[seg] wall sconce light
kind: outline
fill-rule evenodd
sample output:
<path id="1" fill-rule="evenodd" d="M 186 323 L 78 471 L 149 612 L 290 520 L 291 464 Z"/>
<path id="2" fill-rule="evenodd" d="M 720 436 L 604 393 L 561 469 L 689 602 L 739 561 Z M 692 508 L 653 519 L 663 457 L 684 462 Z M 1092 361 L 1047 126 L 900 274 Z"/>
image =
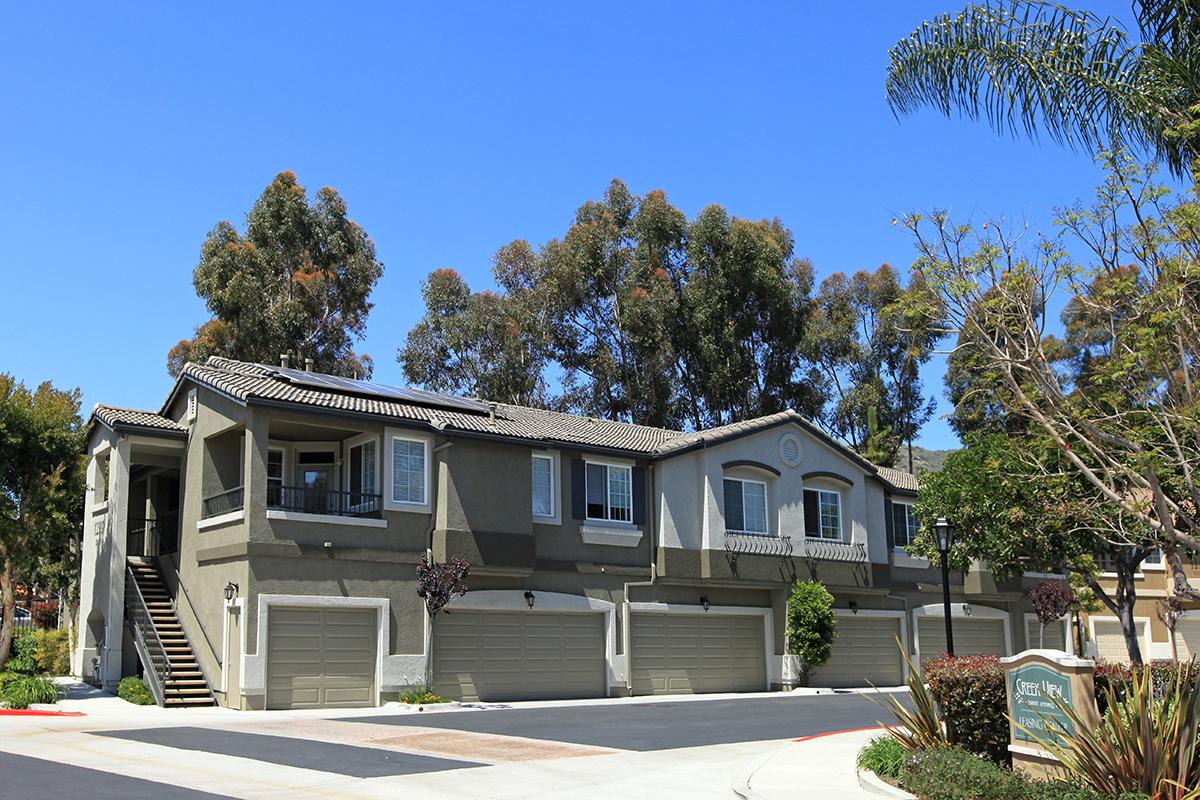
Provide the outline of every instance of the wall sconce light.
<path id="1" fill-rule="evenodd" d="M 535 602 L 535 594 L 531 591 L 528 590 L 524 592 L 524 598 L 527 602 L 528 608 L 533 609 Z"/>
<path id="2" fill-rule="evenodd" d="M 224 586 L 224 597 L 227 602 L 231 602 L 237 596 L 239 589 L 239 585 L 231 581 Z"/>
<path id="3" fill-rule="evenodd" d="M 970 604 L 964 602 L 963 607 L 963 611 L 966 616 L 971 616 L 972 612 L 972 608 Z"/>
<path id="4" fill-rule="evenodd" d="M 700 596 L 700 603 L 703 608 L 705 612 L 708 612 L 711 606 L 708 596 Z"/>
<path id="5" fill-rule="evenodd" d="M 852 599 L 848 604 L 849 608 L 853 614 L 857 614 L 859 609 L 859 605 L 857 601 Z"/>

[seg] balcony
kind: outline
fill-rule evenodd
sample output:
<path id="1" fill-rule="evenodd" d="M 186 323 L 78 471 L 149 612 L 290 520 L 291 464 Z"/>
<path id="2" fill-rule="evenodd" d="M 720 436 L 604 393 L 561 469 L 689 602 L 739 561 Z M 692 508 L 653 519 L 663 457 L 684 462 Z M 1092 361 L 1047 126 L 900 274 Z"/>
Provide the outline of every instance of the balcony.
<path id="1" fill-rule="evenodd" d="M 202 502 L 202 520 L 220 516 L 242 510 L 244 506 L 244 487 L 239 486 L 232 489 L 204 498 Z"/>
<path id="2" fill-rule="evenodd" d="M 131 518 L 127 520 L 126 552 L 127 556 L 158 556 L 178 552 L 178 518 L 175 513 L 156 519 L 141 519 Z"/>
<path id="3" fill-rule="evenodd" d="M 731 530 L 726 530 L 724 536 L 724 550 L 733 557 L 740 555 L 769 556 L 781 558 L 789 558 L 793 552 L 793 546 L 791 537 L 787 536 Z"/>
<path id="4" fill-rule="evenodd" d="M 333 490 L 308 486 L 287 486 L 273 485 L 268 487 L 267 505 L 268 509 L 286 512 L 344 517 L 379 518 L 382 507 L 382 495 L 376 494 Z"/>
<path id="5" fill-rule="evenodd" d="M 807 558 L 818 560 L 857 563 L 865 563 L 868 559 L 866 545 L 861 542 L 850 543 L 842 541 L 821 539 L 814 537 L 807 537 L 805 541 L 804 554 Z"/>

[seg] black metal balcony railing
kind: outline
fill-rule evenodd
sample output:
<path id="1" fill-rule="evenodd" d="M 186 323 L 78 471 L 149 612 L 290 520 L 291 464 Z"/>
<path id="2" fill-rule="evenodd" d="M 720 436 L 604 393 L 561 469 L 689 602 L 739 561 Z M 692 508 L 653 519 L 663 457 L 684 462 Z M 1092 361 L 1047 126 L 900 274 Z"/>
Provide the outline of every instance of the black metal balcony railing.
<path id="1" fill-rule="evenodd" d="M 202 518 L 208 518 L 244 509 L 244 487 L 240 486 L 203 499 L 202 504 Z"/>
<path id="2" fill-rule="evenodd" d="M 831 561 L 854 562 L 867 562 L 866 544 L 859 542 L 851 543 L 833 540 L 824 540 L 813 537 L 808 537 L 805 542 L 805 556 L 811 559 Z"/>
<path id="3" fill-rule="evenodd" d="M 793 546 L 791 538 L 787 536 L 739 531 L 727 530 L 724 537 L 724 549 L 731 555 L 745 555 L 768 556 L 786 558 L 793 554 Z"/>
<path id="4" fill-rule="evenodd" d="M 178 533 L 177 515 L 171 514 L 155 519 L 138 519 L 130 518 L 127 522 L 127 556 L 159 556 L 177 551 Z"/>
<path id="5" fill-rule="evenodd" d="M 332 490 L 309 487 L 298 487 L 273 485 L 268 487 L 267 500 L 267 508 L 286 511 L 316 514 L 359 517 L 378 517 L 382 507 L 382 497 L 378 494 Z"/>

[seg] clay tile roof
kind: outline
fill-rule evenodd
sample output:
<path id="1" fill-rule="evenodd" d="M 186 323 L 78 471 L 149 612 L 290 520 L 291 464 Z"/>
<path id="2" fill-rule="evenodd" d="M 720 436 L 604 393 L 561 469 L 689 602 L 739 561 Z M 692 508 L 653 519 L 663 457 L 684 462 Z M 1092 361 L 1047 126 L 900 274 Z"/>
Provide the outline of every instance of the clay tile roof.
<path id="1" fill-rule="evenodd" d="M 184 428 L 173 420 L 156 412 L 144 410 L 122 408 L 103 404 L 96 404 L 92 416 L 111 428 L 139 428 L 180 434 L 185 432 Z"/>
<path id="2" fill-rule="evenodd" d="M 906 471 L 885 467 L 876 467 L 878 476 L 893 487 L 900 490 L 915 492 L 919 490 L 919 482 L 916 476 Z"/>

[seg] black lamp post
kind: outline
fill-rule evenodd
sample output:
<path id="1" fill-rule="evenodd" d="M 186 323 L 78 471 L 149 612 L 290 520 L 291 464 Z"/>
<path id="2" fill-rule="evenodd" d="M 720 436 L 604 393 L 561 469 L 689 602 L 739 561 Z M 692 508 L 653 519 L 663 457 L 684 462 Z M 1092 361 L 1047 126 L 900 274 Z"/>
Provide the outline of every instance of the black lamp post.
<path id="1" fill-rule="evenodd" d="M 939 517 L 933 527 L 935 539 L 940 556 L 943 588 L 943 598 L 947 654 L 953 656 L 954 652 L 951 618 L 948 555 L 953 544 L 953 527 L 945 517 Z"/>

